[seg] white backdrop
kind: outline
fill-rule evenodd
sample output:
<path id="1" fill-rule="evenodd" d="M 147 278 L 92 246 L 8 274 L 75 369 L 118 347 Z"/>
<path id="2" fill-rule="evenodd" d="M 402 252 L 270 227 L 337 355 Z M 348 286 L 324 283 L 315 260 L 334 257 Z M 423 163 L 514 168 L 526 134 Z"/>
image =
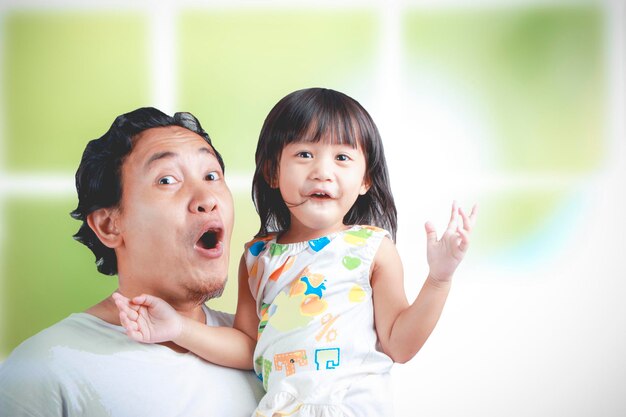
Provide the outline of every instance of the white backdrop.
<path id="1" fill-rule="evenodd" d="M 548 1 L 490 1 L 471 3 L 460 1 L 393 2 L 355 1 L 341 3 L 379 6 L 382 25 L 379 78 L 363 102 L 376 120 L 385 139 L 386 148 L 400 220 L 397 244 L 405 266 L 405 284 L 409 298 L 415 297 L 427 273 L 423 223 L 432 219 L 440 230 L 444 228 L 453 198 L 468 208 L 486 194 L 512 187 L 549 190 L 565 182 L 571 185 L 577 208 L 575 214 L 560 213 L 563 227 L 543 242 L 550 255 L 527 263 L 519 260 L 497 262 L 469 254 L 459 271 L 441 321 L 422 351 L 408 364 L 394 366 L 394 393 L 398 416 L 474 416 L 549 417 L 557 415 L 618 417 L 626 414 L 626 278 L 623 262 L 626 254 L 626 127 L 623 119 L 626 109 L 626 8 L 621 0 L 602 2 L 606 15 L 607 37 L 606 54 L 609 90 L 606 117 L 608 157 L 600 171 L 581 178 L 505 176 L 480 170 L 483 161 L 491 157 L 489 146 L 476 139 L 488 134 L 478 116 L 466 111 L 459 129 L 446 122 L 454 115 L 455 98 L 443 99 L 436 90 L 423 103 L 407 97 L 397 25 L 401 8 L 409 4 L 415 7 L 512 7 Z M 176 110 L 175 70 L 169 66 L 173 46 L 153 50 L 153 105 L 169 112 Z M 71 173 L 57 177 L 33 178 L 26 175 L 4 175 L 0 185 L 0 199 L 19 193 L 73 193 Z M 155 44 L 173 40 L 170 12 L 178 6 L 209 4 L 201 1 L 169 2 L 134 2 L 133 8 L 152 10 Z M 447 139 L 436 143 L 401 140 L 403 133 L 416 129 L 411 112 L 422 113 L 425 108 L 433 116 L 420 126 L 422 136 L 433 135 Z M 231 173 L 234 192 L 245 190 L 249 173 Z M 50 2 L 25 1 L 19 7 L 50 8 Z M 211 2 L 222 7 L 250 7 L 250 2 Z M 69 0 L 52 3 L 60 7 L 88 7 L 81 3 Z M 334 8 L 337 2 L 303 2 L 310 6 Z M 125 2 L 98 2 L 108 8 L 129 7 Z M 398 109 L 393 103 L 418 102 L 415 108 Z M 475 234 L 479 236 L 481 223 L 489 220 L 479 216 Z M 293 2 L 274 2 L 277 8 Z M 259 2 L 264 7 L 272 2 Z"/>

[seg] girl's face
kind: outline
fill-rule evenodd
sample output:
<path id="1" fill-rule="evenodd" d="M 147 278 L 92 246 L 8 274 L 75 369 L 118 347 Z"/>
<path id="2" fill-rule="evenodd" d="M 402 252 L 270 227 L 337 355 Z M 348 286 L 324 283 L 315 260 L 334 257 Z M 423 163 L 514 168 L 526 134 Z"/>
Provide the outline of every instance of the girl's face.
<path id="1" fill-rule="evenodd" d="M 355 202 L 358 196 L 366 193 L 369 187 L 366 177 L 366 166 L 365 157 L 360 147 L 353 148 L 349 145 L 331 144 L 323 138 L 318 142 L 296 142 L 286 145 L 282 151 L 279 165 L 277 186 L 291 214 L 291 228 L 284 236 L 290 240 L 306 240 L 332 233 L 344 228 L 343 219 Z"/>

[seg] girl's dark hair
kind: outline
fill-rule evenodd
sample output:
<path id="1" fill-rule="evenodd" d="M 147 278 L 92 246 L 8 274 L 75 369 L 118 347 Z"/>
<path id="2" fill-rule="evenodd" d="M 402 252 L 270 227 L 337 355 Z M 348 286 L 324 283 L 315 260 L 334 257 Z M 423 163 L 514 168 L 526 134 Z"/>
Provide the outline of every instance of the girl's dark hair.
<path id="1" fill-rule="evenodd" d="M 86 246 L 95 254 L 98 272 L 108 275 L 115 275 L 117 271 L 117 260 L 114 250 L 105 246 L 87 224 L 87 215 L 101 208 L 119 207 L 122 192 L 121 167 L 125 158 L 133 149 L 134 137 L 147 129 L 159 127 L 180 126 L 198 134 L 213 148 L 220 165 L 224 170 L 224 164 L 220 155 L 212 144 L 208 135 L 202 128 L 199 121 L 190 113 L 180 112 L 170 116 L 154 108 L 146 107 L 118 116 L 109 129 L 102 137 L 90 141 L 85 148 L 81 161 L 75 176 L 78 199 L 78 207 L 69 214 L 75 219 L 82 221 L 82 224 L 73 238 Z"/>
<path id="2" fill-rule="evenodd" d="M 282 99 L 272 108 L 262 127 L 255 155 L 256 167 L 253 179 L 252 197 L 261 221 L 261 225 L 257 236 L 263 236 L 273 232 L 282 232 L 290 228 L 290 212 L 282 198 L 278 188 L 272 188 L 268 182 L 278 178 L 278 168 L 283 147 L 294 142 L 316 142 L 327 139 L 336 144 L 348 144 L 354 147 L 358 145 L 362 148 L 366 161 L 366 179 L 371 183 L 367 193 L 358 197 L 355 203 L 343 219 L 344 225 L 363 224 L 376 226 L 388 230 L 395 241 L 397 226 L 397 213 L 389 182 L 389 177 L 381 138 L 377 128 L 369 114 L 357 101 L 342 93 L 330 89 L 318 88 L 310 88 L 293 92 Z"/>

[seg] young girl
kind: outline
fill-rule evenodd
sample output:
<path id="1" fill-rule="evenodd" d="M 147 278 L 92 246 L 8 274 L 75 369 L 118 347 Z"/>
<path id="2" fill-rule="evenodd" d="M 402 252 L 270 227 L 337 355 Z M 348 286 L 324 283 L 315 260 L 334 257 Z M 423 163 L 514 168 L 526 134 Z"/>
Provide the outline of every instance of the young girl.
<path id="1" fill-rule="evenodd" d="M 409 305 L 404 292 L 402 264 L 395 246 L 396 210 L 390 187 L 380 134 L 370 116 L 360 104 L 344 94 L 328 89 L 313 88 L 294 92 L 283 98 L 269 113 L 261 132 L 256 152 L 256 169 L 253 181 L 253 197 L 262 223 L 256 238 L 247 244 L 240 263 L 238 304 L 233 329 L 208 327 L 178 315 L 166 302 L 145 294 L 130 300 L 116 293 L 121 321 L 130 337 L 142 342 L 172 341 L 217 364 L 245 369 L 253 367 L 267 391 L 256 412 L 255 416 L 391 416 L 388 374 L 393 362 L 406 362 L 416 354 L 429 336 L 439 318 L 450 288 L 452 275 L 467 251 L 470 233 L 476 217 L 476 206 L 469 215 L 453 203 L 449 225 L 439 241 L 433 225 L 426 222 L 427 256 L 430 272 L 417 299 Z M 463 223 L 457 227 L 457 215 L 461 217 Z"/>

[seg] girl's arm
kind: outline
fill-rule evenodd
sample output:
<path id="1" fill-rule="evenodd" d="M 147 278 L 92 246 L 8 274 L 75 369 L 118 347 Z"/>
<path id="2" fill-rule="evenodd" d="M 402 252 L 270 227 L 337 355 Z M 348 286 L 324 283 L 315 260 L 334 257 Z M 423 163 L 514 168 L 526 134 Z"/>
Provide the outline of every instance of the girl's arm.
<path id="1" fill-rule="evenodd" d="M 253 369 L 253 354 L 256 342 L 256 327 L 259 321 L 256 315 L 254 301 L 249 290 L 247 280 L 248 276 L 244 258 L 239 265 L 239 295 L 234 327 L 215 327 L 207 325 L 181 315 L 165 301 L 157 297 L 144 294 L 129 300 L 116 292 L 113 296 L 120 313 L 120 319 L 128 334 L 131 338 L 144 343 L 155 343 L 170 341 L 193 352 L 206 360 L 219 365 L 242 369 Z"/>
<path id="2" fill-rule="evenodd" d="M 395 245 L 388 239 L 384 239 L 376 255 L 372 269 L 372 282 L 376 329 L 383 350 L 396 362 L 404 363 L 411 359 L 422 347 L 430 335 L 438 321 L 450 290 L 452 275 L 467 251 L 470 233 L 477 213 L 475 205 L 469 217 L 461 209 L 457 209 L 463 220 L 463 228 L 456 226 L 457 205 L 453 203 L 451 218 L 447 228 L 439 241 L 434 227 L 429 223 L 425 225 L 427 236 L 427 256 L 430 272 L 418 296 L 412 304 L 408 303 L 404 290 L 402 264 Z"/>

